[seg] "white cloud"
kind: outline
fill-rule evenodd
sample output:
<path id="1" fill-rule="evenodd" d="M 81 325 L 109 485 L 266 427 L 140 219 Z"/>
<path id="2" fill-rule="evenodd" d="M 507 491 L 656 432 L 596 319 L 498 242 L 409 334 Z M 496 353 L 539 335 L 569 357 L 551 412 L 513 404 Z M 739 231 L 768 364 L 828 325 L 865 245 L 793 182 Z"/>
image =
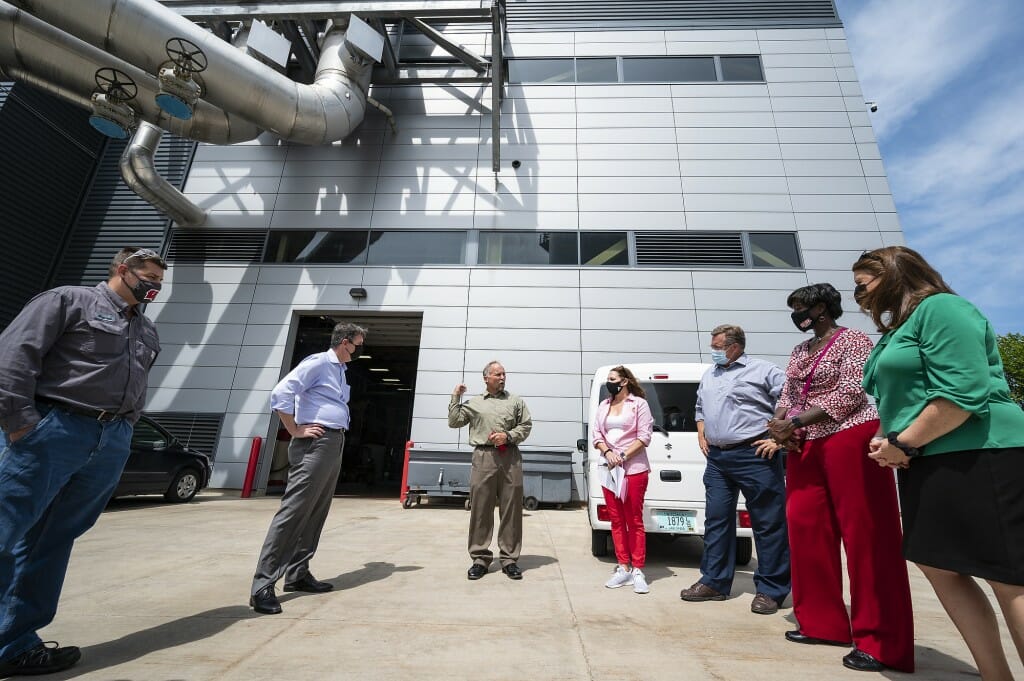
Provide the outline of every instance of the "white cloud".
<path id="1" fill-rule="evenodd" d="M 854 54 L 856 69 L 867 98 L 879 102 L 879 112 L 873 117 L 874 127 L 880 138 L 892 133 L 917 113 L 920 107 L 965 70 L 978 62 L 1013 23 L 1005 20 L 1006 6 L 1002 3 L 967 0 L 870 0 L 844 21 Z M 854 5 L 844 1 L 840 7 L 853 9 Z"/>

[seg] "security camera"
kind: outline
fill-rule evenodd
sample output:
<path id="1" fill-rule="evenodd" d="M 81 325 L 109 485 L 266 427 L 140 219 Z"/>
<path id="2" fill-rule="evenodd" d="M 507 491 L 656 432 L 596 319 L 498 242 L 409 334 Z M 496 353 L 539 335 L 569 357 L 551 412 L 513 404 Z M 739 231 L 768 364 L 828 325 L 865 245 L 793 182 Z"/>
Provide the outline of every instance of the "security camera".
<path id="1" fill-rule="evenodd" d="M 876 102 L 872 101 L 865 102 L 865 103 L 868 107 L 870 112 L 874 113 L 878 111 L 878 106 Z"/>

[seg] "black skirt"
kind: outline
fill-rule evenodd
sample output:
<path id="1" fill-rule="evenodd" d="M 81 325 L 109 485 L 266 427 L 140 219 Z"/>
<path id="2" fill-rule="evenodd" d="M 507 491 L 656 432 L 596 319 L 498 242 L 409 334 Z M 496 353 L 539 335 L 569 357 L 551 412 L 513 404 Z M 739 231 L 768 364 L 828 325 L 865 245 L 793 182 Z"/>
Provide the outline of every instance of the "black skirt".
<path id="1" fill-rule="evenodd" d="M 910 561 L 1002 583 L 1024 586 L 1024 448 L 975 450 L 925 456 L 912 460 L 910 468 L 898 472 L 899 489 L 904 531 L 904 556 Z"/>

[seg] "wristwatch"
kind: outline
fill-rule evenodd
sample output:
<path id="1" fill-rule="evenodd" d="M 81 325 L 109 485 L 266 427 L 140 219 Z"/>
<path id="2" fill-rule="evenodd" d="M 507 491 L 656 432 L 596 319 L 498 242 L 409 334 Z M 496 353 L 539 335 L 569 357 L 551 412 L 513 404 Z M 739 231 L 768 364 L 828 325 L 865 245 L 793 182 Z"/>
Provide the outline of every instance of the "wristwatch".
<path id="1" fill-rule="evenodd" d="M 908 458 L 913 458 L 919 456 L 923 453 L 920 448 L 913 447 L 901 442 L 898 440 L 899 432 L 893 431 L 887 434 L 886 437 L 889 443 L 903 451 Z"/>
<path id="2" fill-rule="evenodd" d="M 790 421 L 794 428 L 799 428 L 804 425 L 802 421 L 799 416 L 795 416 L 790 419 Z"/>

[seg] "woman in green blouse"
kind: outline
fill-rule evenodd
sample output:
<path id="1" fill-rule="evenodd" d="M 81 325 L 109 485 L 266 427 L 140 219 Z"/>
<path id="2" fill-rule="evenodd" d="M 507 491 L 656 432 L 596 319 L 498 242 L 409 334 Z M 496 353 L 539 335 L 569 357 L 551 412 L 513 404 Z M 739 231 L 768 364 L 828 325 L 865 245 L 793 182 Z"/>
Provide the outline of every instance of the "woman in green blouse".
<path id="1" fill-rule="evenodd" d="M 887 247 L 863 253 L 853 266 L 856 300 L 883 334 L 864 366 L 864 387 L 876 400 L 882 426 L 869 454 L 879 465 L 899 469 L 899 488 L 904 529 L 904 556 L 919 566 L 968 645 L 984 681 L 1012 680 L 994 611 L 974 578 L 983 578 L 992 587 L 1022 660 L 1024 656 L 1024 412 L 1010 397 L 993 330 L 987 319 L 969 302 L 954 294 L 939 274 L 917 252 L 905 247 Z"/>

